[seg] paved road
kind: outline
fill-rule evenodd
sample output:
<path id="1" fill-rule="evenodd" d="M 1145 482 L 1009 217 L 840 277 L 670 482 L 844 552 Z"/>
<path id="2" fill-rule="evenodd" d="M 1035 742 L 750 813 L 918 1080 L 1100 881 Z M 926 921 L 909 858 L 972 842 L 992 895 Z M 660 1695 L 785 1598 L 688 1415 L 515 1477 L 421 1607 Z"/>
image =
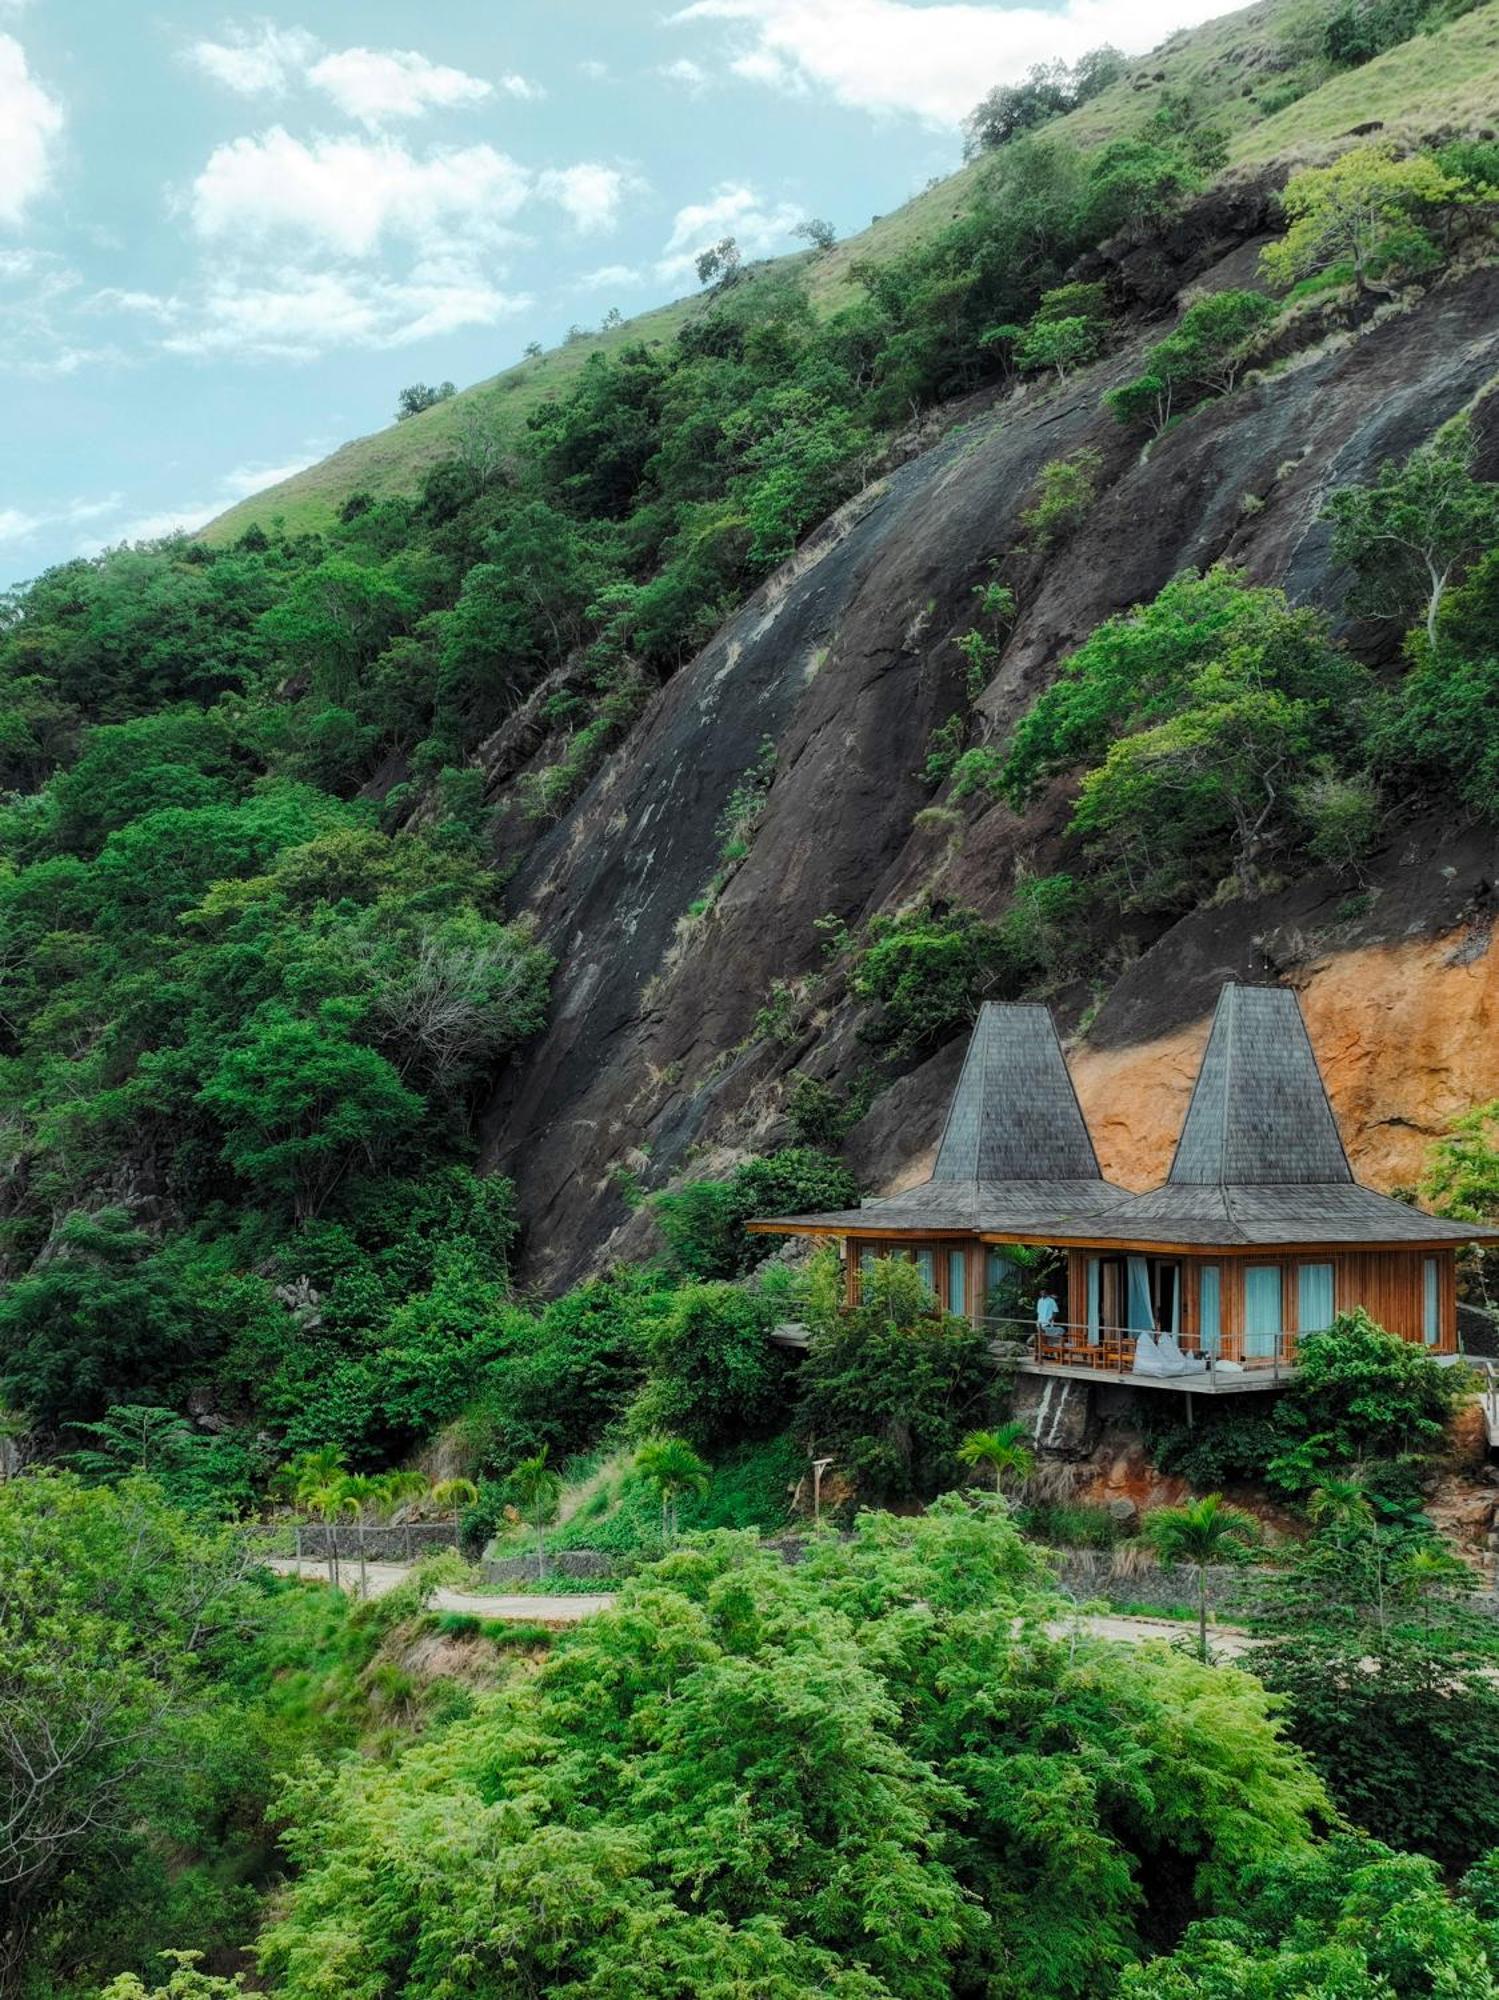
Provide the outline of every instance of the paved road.
<path id="1" fill-rule="evenodd" d="M 609 1592 L 569 1595 L 476 1593 L 440 1588 L 430 1599 L 434 1609 L 470 1614 L 482 1618 L 565 1626 L 611 1606 L 614 1600 Z M 1192 1633 L 1193 1627 L 1184 1621 L 1109 1614 L 1080 1614 L 1076 1623 L 1090 1634 L 1126 1643 L 1179 1639 Z M 1262 1643 L 1236 1627 L 1210 1627 L 1210 1645 L 1219 1656 L 1237 1658 Z M 372 1562 L 366 1566 L 369 1596 L 382 1596 L 410 1574 L 405 1564 Z M 271 1557 L 267 1565 L 283 1573 L 327 1580 L 325 1562 Z M 361 1584 L 357 1561 L 343 1561 L 340 1566 L 342 1586 L 357 1593 Z M 1071 1622 L 1060 1621 L 1049 1627 L 1055 1637 L 1065 1637 Z"/>
<path id="2" fill-rule="evenodd" d="M 614 1597 L 606 1593 L 548 1595 L 515 1593 L 511 1594 L 470 1593 L 443 1587 L 433 1592 L 430 1602 L 433 1609 L 471 1614 L 477 1617 L 567 1625 L 611 1606 Z M 367 1565 L 368 1595 L 381 1597 L 406 1579 L 410 1567 L 397 1563 L 372 1562 Z M 327 1564 L 305 1558 L 300 1565 L 292 1558 L 268 1558 L 267 1566 L 284 1574 L 299 1574 L 326 1582 Z M 357 1559 L 340 1562 L 340 1580 L 342 1587 L 358 1595 L 361 1581 Z"/>

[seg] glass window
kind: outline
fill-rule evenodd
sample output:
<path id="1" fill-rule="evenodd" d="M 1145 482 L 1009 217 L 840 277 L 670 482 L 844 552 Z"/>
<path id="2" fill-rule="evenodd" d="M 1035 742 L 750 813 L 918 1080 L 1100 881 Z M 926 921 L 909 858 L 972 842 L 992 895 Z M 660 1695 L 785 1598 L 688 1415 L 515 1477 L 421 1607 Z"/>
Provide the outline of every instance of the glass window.
<path id="1" fill-rule="evenodd" d="M 936 1288 L 935 1253 L 930 1249 L 918 1249 L 915 1254 L 915 1262 L 923 1286 L 927 1292 L 935 1296 Z"/>
<path id="2" fill-rule="evenodd" d="M 1246 1358 L 1269 1359 L 1275 1356 L 1283 1319 L 1282 1300 L 1282 1270 L 1278 1265 L 1246 1266 L 1244 1277 L 1245 1296 L 1244 1351 Z"/>
<path id="3" fill-rule="evenodd" d="M 1298 1331 L 1303 1335 L 1325 1329 L 1331 1325 L 1334 1317 L 1334 1269 L 1331 1263 L 1300 1264 L 1297 1275 Z"/>
<path id="4" fill-rule="evenodd" d="M 1424 1259 L 1423 1276 L 1423 1338 L 1427 1345 L 1437 1345 L 1440 1334 L 1440 1271 L 1439 1260 L 1435 1257 L 1428 1257 Z"/>
<path id="5" fill-rule="evenodd" d="M 1101 1260 L 1095 1256 L 1087 1258 L 1087 1337 L 1090 1344 L 1098 1344 L 1100 1338 L 1101 1320 Z"/>
<path id="6" fill-rule="evenodd" d="M 1218 1265 L 1202 1265 L 1199 1271 L 1199 1337 L 1202 1354 L 1216 1357 L 1220 1351 L 1221 1331 L 1221 1271 Z"/>
<path id="7" fill-rule="evenodd" d="M 952 1249 L 947 1254 L 948 1310 L 959 1315 L 967 1312 L 966 1286 L 967 1268 L 967 1252 L 963 1249 Z"/>

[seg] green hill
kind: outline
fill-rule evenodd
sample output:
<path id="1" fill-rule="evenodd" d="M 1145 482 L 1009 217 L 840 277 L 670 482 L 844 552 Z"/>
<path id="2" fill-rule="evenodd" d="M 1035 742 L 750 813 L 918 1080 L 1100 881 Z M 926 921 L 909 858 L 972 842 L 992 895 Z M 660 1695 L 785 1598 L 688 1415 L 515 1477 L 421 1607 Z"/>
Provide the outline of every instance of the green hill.
<path id="1" fill-rule="evenodd" d="M 1083 107 L 1045 128 L 1089 148 L 1131 133 L 1172 97 L 1184 97 L 1227 136 L 1231 167 L 1312 156 L 1376 121 L 1397 141 L 1445 129 L 1478 127 L 1494 113 L 1492 78 L 1499 61 L 1499 0 L 1428 33 L 1419 34 L 1357 68 L 1331 74 L 1319 44 L 1335 0 L 1261 0 L 1259 4 L 1177 33 Z M 671 339 L 700 307 L 691 296 L 654 308 L 614 327 L 586 334 L 471 387 L 414 418 L 350 442 L 317 464 L 233 506 L 208 527 L 205 540 L 230 541 L 254 523 L 311 531 L 328 522 L 349 493 L 363 490 L 377 496 L 414 492 L 427 471 L 451 452 L 461 429 L 477 415 L 505 436 L 518 434 L 539 404 L 565 393 L 592 354 Z M 934 183 L 821 258 L 804 251 L 757 268 L 804 268 L 814 306 L 828 311 L 848 300 L 857 263 L 894 257 L 967 209 L 986 164 L 981 158 Z"/>

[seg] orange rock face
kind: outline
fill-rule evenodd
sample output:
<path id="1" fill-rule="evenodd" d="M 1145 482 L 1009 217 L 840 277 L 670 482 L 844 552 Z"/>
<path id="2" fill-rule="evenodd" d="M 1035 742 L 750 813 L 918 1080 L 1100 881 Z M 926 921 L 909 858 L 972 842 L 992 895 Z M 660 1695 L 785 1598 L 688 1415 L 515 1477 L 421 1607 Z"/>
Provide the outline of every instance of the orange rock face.
<path id="1" fill-rule="evenodd" d="M 1426 1169 L 1432 1146 L 1473 1106 L 1499 1097 L 1499 951 L 1481 938 L 1448 936 L 1333 955 L 1310 964 L 1296 981 L 1307 1024 L 1355 1174 L 1368 1185 L 1385 1192 L 1416 1186 Z M 1072 1073 L 1106 1176 L 1136 1191 L 1158 1184 L 1167 1172 L 1210 1025 L 1206 1016 L 1186 1030 L 1129 1048 L 1093 1049 L 1084 1042 L 1069 1056 Z"/>

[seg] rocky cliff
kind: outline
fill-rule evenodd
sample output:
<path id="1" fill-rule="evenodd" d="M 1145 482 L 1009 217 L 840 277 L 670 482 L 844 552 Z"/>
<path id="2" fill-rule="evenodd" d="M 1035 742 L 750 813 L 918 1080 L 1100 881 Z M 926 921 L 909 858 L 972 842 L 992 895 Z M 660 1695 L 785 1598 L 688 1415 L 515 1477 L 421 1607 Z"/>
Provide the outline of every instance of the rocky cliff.
<path id="1" fill-rule="evenodd" d="M 1263 186 L 1217 195 L 1147 257 L 1099 259 L 1095 270 L 1128 306 L 1133 336 L 1106 361 L 1056 387 L 972 402 L 828 522 L 652 703 L 572 810 L 528 853 L 511 885 L 514 907 L 531 910 L 561 959 L 550 1027 L 488 1109 L 486 1160 L 517 1174 L 528 1232 L 528 1277 L 549 1288 L 651 1237 L 624 1193 L 782 1139 L 785 1080 L 793 1068 L 836 1079 L 856 1062 L 855 1014 L 834 980 L 820 980 L 826 915 L 853 925 L 925 892 L 990 913 L 1006 903 L 1019 869 L 1065 861 L 1066 786 L 1022 819 L 1001 804 L 913 826 L 934 795 L 918 776 L 931 732 L 964 703 L 958 636 L 972 624 L 973 592 L 997 559 L 1020 608 L 981 711 L 988 740 L 1000 741 L 1072 647 L 1106 616 L 1154 595 L 1177 571 L 1226 559 L 1338 615 L 1344 593 L 1318 516 L 1326 495 L 1412 448 L 1455 411 L 1476 404 L 1490 460 L 1499 459 L 1499 424 L 1482 398 L 1499 365 L 1499 270 L 1458 273 L 1417 300 L 1350 323 L 1305 323 L 1283 360 L 1143 449 L 1099 407 L 1105 389 L 1132 376 L 1182 288 L 1242 283 L 1253 269 L 1266 219 Z M 1095 982 L 1054 995 L 1065 1026 L 1092 1016 L 1074 1062 L 1108 1173 L 1139 1185 L 1162 1169 L 1217 986 L 1226 975 L 1288 978 L 1300 987 L 1356 1165 L 1376 1186 L 1406 1186 L 1455 1110 L 1498 1091 L 1499 956 L 1489 946 L 1496 859 L 1491 834 L 1441 814 L 1393 828 L 1357 895 L 1330 873 L 1312 873 L 1254 901 L 1221 902 L 1164 929 L 1125 924 Z M 870 1187 L 891 1187 L 922 1172 L 957 1056 L 954 1047 L 891 1084 L 848 1138 L 849 1160 Z M 1099 497 L 1081 528 L 1044 555 L 1026 554 L 1021 520 L 1042 465 L 1086 445 L 1102 455 Z M 750 849 L 703 913 L 688 914 L 720 869 L 720 816 L 769 742 L 774 772 Z M 775 1035 L 757 1032 L 756 1018 L 774 988 L 782 1001 Z M 1352 639 L 1376 661 L 1389 641 L 1365 630 Z"/>

